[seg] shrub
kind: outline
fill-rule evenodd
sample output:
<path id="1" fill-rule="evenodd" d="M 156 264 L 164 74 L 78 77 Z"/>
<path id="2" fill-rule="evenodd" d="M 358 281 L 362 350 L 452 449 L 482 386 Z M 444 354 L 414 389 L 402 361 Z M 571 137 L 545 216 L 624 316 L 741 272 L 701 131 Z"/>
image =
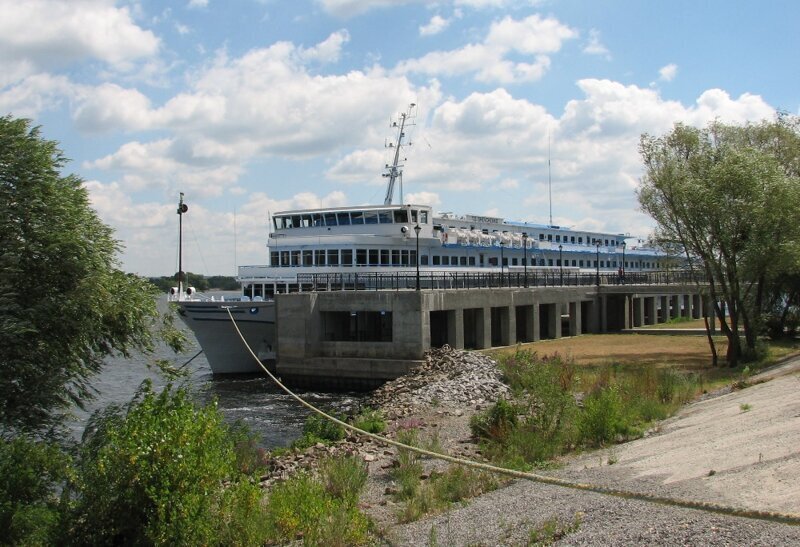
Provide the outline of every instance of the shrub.
<path id="1" fill-rule="evenodd" d="M 222 535 L 228 537 L 246 525 L 239 516 L 230 512 L 260 515 L 259 495 L 247 485 L 234 483 L 226 491 L 222 482 L 238 479 L 233 438 L 214 403 L 203 408 L 194 406 L 185 390 L 168 387 L 158 394 L 154 393 L 149 383 L 145 383 L 127 409 L 111 409 L 101 415 L 90 425 L 81 448 L 77 481 L 74 491 L 75 506 L 71 516 L 71 533 L 73 542 L 81 544 L 107 544 L 111 543 L 192 545 L 216 543 Z"/>
<path id="2" fill-rule="evenodd" d="M 408 449 L 398 448 L 398 465 L 391 470 L 390 475 L 398 484 L 399 490 L 396 497 L 401 500 L 407 500 L 413 498 L 417 493 L 420 482 L 420 476 L 423 470 L 422 465 L 419 460 L 419 454 Z M 416 446 L 417 442 L 417 431 L 413 429 L 398 430 L 397 440 L 402 443 L 411 446 Z"/>
<path id="3" fill-rule="evenodd" d="M 383 433 L 386 429 L 387 425 L 380 410 L 376 410 L 368 408 L 363 411 L 354 419 L 353 424 L 356 427 L 370 433 L 377 434 Z"/>
<path id="4" fill-rule="evenodd" d="M 626 430 L 626 425 L 624 421 L 622 400 L 617 387 L 611 387 L 594 392 L 584 399 L 584 407 L 578 419 L 578 428 L 581 440 L 589 445 L 601 445 L 609 441 L 614 440 L 616 436 Z"/>
<path id="5" fill-rule="evenodd" d="M 344 427 L 334 422 L 315 413 L 311 413 L 304 423 L 303 436 L 292 443 L 292 447 L 300 449 L 307 448 L 317 443 L 329 444 L 333 442 L 341 440 L 345 438 L 346 432 Z"/>
<path id="6" fill-rule="evenodd" d="M 476 438 L 483 439 L 501 441 L 507 438 L 509 434 L 517 425 L 517 416 L 520 410 L 517 406 L 505 399 L 499 399 L 490 408 L 483 412 L 473 415 L 470 420 L 470 425 L 472 433 Z"/>
<path id="7" fill-rule="evenodd" d="M 356 506 L 359 493 L 363 488 L 368 478 L 368 471 L 366 463 L 358 457 L 353 455 L 336 458 L 331 458 L 325 461 L 322 466 L 322 476 L 324 481 L 325 489 L 328 494 L 350 506 Z"/>
<path id="8" fill-rule="evenodd" d="M 45 442 L 37 442 L 20 437 L 12 440 L 0 439 L 0 543 L 8 545 L 30 544 L 35 545 L 55 544 L 58 536 L 59 512 L 59 501 L 55 490 L 66 481 L 70 463 L 69 459 L 59 447 Z"/>

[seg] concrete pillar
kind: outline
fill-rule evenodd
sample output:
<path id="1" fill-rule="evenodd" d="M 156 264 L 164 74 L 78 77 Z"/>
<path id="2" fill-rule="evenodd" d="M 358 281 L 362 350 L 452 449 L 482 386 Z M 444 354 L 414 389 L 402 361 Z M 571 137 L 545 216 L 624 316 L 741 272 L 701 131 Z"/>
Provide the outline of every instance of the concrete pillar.
<path id="1" fill-rule="evenodd" d="M 504 342 L 505 345 L 514 345 L 517 343 L 516 332 L 516 317 L 515 308 L 512 306 L 507 307 L 503 317 L 504 328 L 506 334 Z"/>
<path id="2" fill-rule="evenodd" d="M 625 295 L 624 298 L 623 326 L 623 329 L 630 329 L 632 325 L 631 309 L 632 297 L 631 295 Z"/>
<path id="3" fill-rule="evenodd" d="M 491 347 L 491 308 L 479 308 L 476 313 L 476 339 L 478 347 L 477 349 L 485 349 Z"/>
<path id="4" fill-rule="evenodd" d="M 683 305 L 681 312 L 681 317 L 691 317 L 691 299 L 690 295 L 682 295 L 681 298 Z"/>
<path id="5" fill-rule="evenodd" d="M 691 317 L 694 319 L 698 319 L 702 317 L 702 297 L 698 294 L 694 294 L 692 297 L 692 312 Z"/>
<path id="6" fill-rule="evenodd" d="M 530 307 L 532 308 L 533 318 L 531 322 L 533 331 L 532 341 L 537 342 L 541 339 L 540 332 L 540 304 L 535 303 Z"/>
<path id="7" fill-rule="evenodd" d="M 600 332 L 604 333 L 608 332 L 608 317 L 607 300 L 607 296 L 604 295 L 599 297 L 599 301 L 598 312 L 600 320 Z"/>
<path id="8" fill-rule="evenodd" d="M 680 297 L 677 295 L 672 295 L 670 298 L 670 311 L 669 318 L 672 319 L 676 318 L 680 316 Z"/>
<path id="9" fill-rule="evenodd" d="M 642 297 L 634 297 L 633 300 L 633 327 L 642 327 L 645 323 L 645 299 Z"/>
<path id="10" fill-rule="evenodd" d="M 523 309 L 526 315 L 525 322 L 525 336 L 526 340 L 535 341 L 539 340 L 538 325 L 538 319 L 536 316 L 538 313 L 538 304 L 528 306 L 524 306 Z"/>
<path id="11" fill-rule="evenodd" d="M 652 325 L 656 324 L 658 320 L 657 316 L 656 303 L 656 297 L 647 297 L 644 299 L 645 313 L 645 321 L 644 321 L 646 325 Z"/>
<path id="12" fill-rule="evenodd" d="M 589 332 L 596 334 L 600 332 L 600 326 L 598 309 L 599 307 L 597 298 L 587 303 L 587 315 L 588 325 Z"/>
<path id="13" fill-rule="evenodd" d="M 664 323 L 668 321 L 670 317 L 669 310 L 669 296 L 660 296 L 660 312 L 658 322 L 660 323 Z"/>
<path id="14" fill-rule="evenodd" d="M 582 316 L 581 315 L 581 302 L 570 302 L 569 305 L 569 336 L 577 336 L 582 334 L 581 329 Z"/>
<path id="15" fill-rule="evenodd" d="M 562 337 L 561 326 L 561 312 L 559 304 L 546 304 L 549 308 L 548 319 L 548 335 L 552 338 L 557 339 Z"/>
<path id="16" fill-rule="evenodd" d="M 448 312 L 448 339 L 450 344 L 457 349 L 464 349 L 464 309 L 456 309 Z"/>

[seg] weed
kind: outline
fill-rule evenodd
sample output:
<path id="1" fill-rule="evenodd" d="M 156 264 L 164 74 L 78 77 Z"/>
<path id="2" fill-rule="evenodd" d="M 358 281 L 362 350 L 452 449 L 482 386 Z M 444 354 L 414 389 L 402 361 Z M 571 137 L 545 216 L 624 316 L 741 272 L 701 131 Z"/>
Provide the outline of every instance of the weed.
<path id="1" fill-rule="evenodd" d="M 588 395 L 584 401 L 584 408 L 578 419 L 578 428 L 581 440 L 587 444 L 595 446 L 604 444 L 614 439 L 617 435 L 626 432 L 626 426 L 623 415 L 622 400 L 617 387 L 609 387 Z"/>
<path id="2" fill-rule="evenodd" d="M 533 546 L 544 546 L 551 545 L 570 534 L 575 532 L 579 529 L 582 519 L 582 513 L 577 513 L 571 522 L 565 523 L 556 517 L 546 520 L 537 527 L 530 530 L 529 535 L 528 545 Z"/>
<path id="3" fill-rule="evenodd" d="M 353 421 L 353 425 L 358 428 L 373 434 L 379 434 L 385 431 L 387 426 L 386 422 L 380 410 L 376 410 L 369 408 L 362 411 Z"/>
<path id="4" fill-rule="evenodd" d="M 314 413 L 309 415 L 304 424 L 303 432 L 303 436 L 292 443 L 292 447 L 301 450 L 319 443 L 328 444 L 332 442 L 344 439 L 346 435 L 344 427 L 323 417 Z"/>
<path id="5" fill-rule="evenodd" d="M 391 470 L 390 475 L 398 484 L 399 490 L 396 497 L 401 500 L 407 500 L 412 499 L 416 495 L 419 488 L 420 480 L 420 476 L 423 470 L 418 454 L 408 449 L 400 448 L 398 451 L 398 465 Z M 412 446 L 416 446 L 417 440 L 417 430 L 414 429 L 398 430 L 397 440 L 402 443 Z"/>
<path id="6" fill-rule="evenodd" d="M 749 404 L 747 403 L 741 403 L 739 407 L 741 412 L 747 412 L 751 410 L 752 408 L 753 407 Z"/>
<path id="7" fill-rule="evenodd" d="M 358 495 L 365 485 L 368 475 L 367 464 L 355 455 L 333 458 L 329 458 L 321 465 L 321 472 L 326 492 L 350 506 L 356 506 L 358 499 Z"/>

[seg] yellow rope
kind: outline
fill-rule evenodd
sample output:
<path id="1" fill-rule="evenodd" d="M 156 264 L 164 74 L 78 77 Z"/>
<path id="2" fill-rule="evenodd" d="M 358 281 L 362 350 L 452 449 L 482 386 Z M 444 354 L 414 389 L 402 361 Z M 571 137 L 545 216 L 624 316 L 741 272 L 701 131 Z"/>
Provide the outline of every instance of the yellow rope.
<path id="1" fill-rule="evenodd" d="M 795 514 L 747 509 L 713 503 L 679 499 L 638 492 L 616 489 L 600 485 L 576 482 L 549 476 L 504 468 L 485 463 L 468 460 L 434 452 L 410 445 L 362 430 L 327 413 L 304 400 L 288 388 L 264 366 L 247 343 L 230 311 L 230 307 L 225 306 L 226 309 L 236 331 L 250 354 L 263 370 L 277 386 L 302 405 L 317 414 L 343 427 L 348 430 L 376 441 L 414 452 L 422 455 L 481 470 L 536 482 L 568 488 L 667 505 L 754 519 L 776 521 L 794 525 L 800 525 L 800 515 Z"/>

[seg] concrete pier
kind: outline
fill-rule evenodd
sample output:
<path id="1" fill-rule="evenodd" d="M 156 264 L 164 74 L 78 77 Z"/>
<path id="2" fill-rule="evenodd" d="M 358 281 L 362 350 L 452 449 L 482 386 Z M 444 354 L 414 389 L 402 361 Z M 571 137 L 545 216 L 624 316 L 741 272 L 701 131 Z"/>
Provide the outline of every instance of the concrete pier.
<path id="1" fill-rule="evenodd" d="M 369 388 L 405 373 L 424 358 L 424 351 L 447 344 L 455 348 L 482 349 L 590 333 L 617 332 L 682 316 L 695 317 L 701 313 L 702 300 L 695 285 L 652 285 L 561 286 L 434 290 L 330 291 L 276 295 L 277 375 L 293 381 L 350 388 Z"/>

